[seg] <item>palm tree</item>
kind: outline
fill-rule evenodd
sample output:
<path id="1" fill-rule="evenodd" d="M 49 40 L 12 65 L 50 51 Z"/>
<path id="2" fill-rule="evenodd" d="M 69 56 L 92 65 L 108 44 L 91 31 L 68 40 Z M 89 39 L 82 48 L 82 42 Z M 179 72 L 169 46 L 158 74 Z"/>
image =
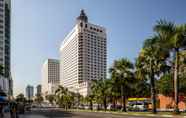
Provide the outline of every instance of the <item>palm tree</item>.
<path id="1" fill-rule="evenodd" d="M 68 89 L 63 87 L 64 86 L 59 86 L 57 90 L 55 91 L 56 99 L 56 103 L 63 107 L 65 107 L 65 109 L 66 111 L 69 107 L 70 109 L 72 105 L 75 105 L 75 101 L 76 93 L 69 91 Z"/>
<path id="2" fill-rule="evenodd" d="M 119 85 L 119 81 L 115 78 L 114 79 L 114 74 L 113 76 L 112 74 L 111 79 L 109 79 L 108 84 L 108 90 L 109 102 L 113 104 L 113 110 L 116 110 L 117 99 L 119 98 L 120 94 L 120 90 L 121 90 L 120 86 L 117 85 Z"/>
<path id="3" fill-rule="evenodd" d="M 103 104 L 105 112 L 107 107 L 107 103 L 108 93 L 109 95 L 108 91 L 109 87 L 108 84 L 108 80 L 106 79 L 101 79 L 99 80 L 94 80 L 92 83 L 92 87 L 91 87 L 93 95 L 94 95 L 98 103 L 99 103 L 99 102 Z"/>
<path id="4" fill-rule="evenodd" d="M 167 65 L 165 60 L 169 57 L 169 52 L 167 49 L 161 48 L 160 41 L 159 43 L 159 38 L 156 36 L 153 37 L 149 39 L 145 40 L 144 45 L 141 51 L 139 56 L 136 61 L 136 69 L 137 77 L 141 79 L 150 79 L 151 91 L 152 107 L 152 112 L 154 113 L 158 112 L 156 110 L 156 98 L 155 81 L 155 77 L 159 76 L 163 73 L 167 71 L 169 69 Z"/>
<path id="5" fill-rule="evenodd" d="M 86 95 L 85 100 L 89 105 L 90 110 L 93 110 L 93 104 L 94 96 L 95 95 L 91 94 L 87 96 Z"/>
<path id="6" fill-rule="evenodd" d="M 130 84 L 133 80 L 133 70 L 134 66 L 133 65 L 128 59 L 122 58 L 123 59 L 116 60 L 113 65 L 110 69 L 110 71 L 111 75 L 116 79 L 114 80 L 118 82 L 118 86 L 120 87 L 120 92 L 122 103 L 122 111 L 126 112 L 126 100 L 130 92 L 131 86 L 130 88 Z"/>
<path id="7" fill-rule="evenodd" d="M 171 51 L 172 49 L 175 54 L 174 73 L 174 84 L 175 102 L 175 112 L 178 113 L 179 113 L 178 102 L 179 104 L 179 98 L 178 100 L 179 92 L 178 93 L 179 85 L 178 87 L 179 80 L 178 76 L 179 66 L 179 55 L 180 51 L 181 51 L 186 48 L 186 24 L 179 25 L 175 25 L 175 24 L 171 22 L 167 22 L 166 20 L 159 20 L 157 24 L 158 25 L 155 25 L 154 29 L 160 38 L 162 43 L 163 43 L 165 47 L 170 49 Z"/>
<path id="8" fill-rule="evenodd" d="M 65 107 L 65 110 L 69 109 L 68 108 L 68 104 L 69 96 L 68 89 L 61 86 L 59 86 L 55 93 L 56 95 L 56 100 L 59 105 Z"/>

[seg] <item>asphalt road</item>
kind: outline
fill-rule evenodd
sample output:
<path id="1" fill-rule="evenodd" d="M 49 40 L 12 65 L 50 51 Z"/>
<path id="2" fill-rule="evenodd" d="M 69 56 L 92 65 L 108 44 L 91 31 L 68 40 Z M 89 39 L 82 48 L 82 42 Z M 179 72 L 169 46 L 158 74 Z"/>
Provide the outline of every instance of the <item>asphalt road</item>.
<path id="1" fill-rule="evenodd" d="M 123 115 L 119 115 L 107 113 L 103 113 L 87 112 L 69 112 L 58 110 L 44 109 L 46 110 L 33 110 L 35 111 L 25 113 L 24 115 L 20 115 L 20 118 L 159 118 L 161 117 L 145 116 L 137 116 Z"/>

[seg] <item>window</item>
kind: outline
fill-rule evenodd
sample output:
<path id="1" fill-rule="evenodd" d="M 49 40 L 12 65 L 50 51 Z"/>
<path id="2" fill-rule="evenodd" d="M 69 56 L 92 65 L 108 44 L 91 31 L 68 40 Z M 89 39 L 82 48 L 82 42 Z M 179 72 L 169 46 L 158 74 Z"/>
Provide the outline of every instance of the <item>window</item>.
<path id="1" fill-rule="evenodd" d="M 80 26 L 83 27 L 83 23 L 81 21 Z"/>
<path id="2" fill-rule="evenodd" d="M 0 4 L 0 7 L 3 7 L 3 4 Z"/>
<path id="3" fill-rule="evenodd" d="M 1 7 L 0 10 L 2 13 L 4 11 Z"/>

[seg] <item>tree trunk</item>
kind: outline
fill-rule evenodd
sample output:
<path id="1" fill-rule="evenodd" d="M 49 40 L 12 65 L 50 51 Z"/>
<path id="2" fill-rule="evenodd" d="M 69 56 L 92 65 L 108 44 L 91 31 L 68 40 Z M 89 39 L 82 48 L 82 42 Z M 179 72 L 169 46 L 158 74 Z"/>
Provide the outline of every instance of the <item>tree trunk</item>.
<path id="1" fill-rule="evenodd" d="M 114 95 L 113 100 L 114 98 L 113 102 L 114 102 L 113 108 L 114 106 L 114 112 L 116 109 L 116 97 Z"/>
<path id="2" fill-rule="evenodd" d="M 151 93 L 152 107 L 152 112 L 155 113 L 157 112 L 156 107 L 156 93 L 155 86 L 154 77 L 151 77 Z"/>
<path id="3" fill-rule="evenodd" d="M 93 104 L 91 99 L 90 102 L 90 109 L 93 110 Z"/>
<path id="4" fill-rule="evenodd" d="M 106 96 L 104 98 L 104 109 L 106 112 L 107 107 Z"/>
<path id="5" fill-rule="evenodd" d="M 122 100 L 122 111 L 126 112 L 126 96 L 123 94 L 125 94 L 124 91 L 124 86 L 122 84 L 121 88 Z"/>
<path id="6" fill-rule="evenodd" d="M 152 108 L 152 113 L 155 113 L 153 114 L 157 113 L 156 106 L 156 96 L 155 83 L 154 72 L 152 68 L 152 60 L 150 63 L 151 73 L 150 78 L 151 90 L 151 94 Z"/>
<path id="7" fill-rule="evenodd" d="M 100 104 L 98 102 L 98 112 L 100 109 Z"/>
<path id="8" fill-rule="evenodd" d="M 67 103 L 65 106 L 65 111 L 67 111 Z"/>
<path id="9" fill-rule="evenodd" d="M 175 60 L 174 75 L 174 90 L 175 96 L 174 94 L 175 100 L 174 112 L 178 114 L 179 112 L 178 103 L 179 105 L 179 93 L 178 88 L 179 90 L 179 85 L 177 84 L 179 84 L 178 80 L 179 80 L 178 76 L 179 66 L 179 50 L 177 47 L 175 50 L 176 55 L 175 53 L 176 58 L 175 56 L 176 59 Z"/>

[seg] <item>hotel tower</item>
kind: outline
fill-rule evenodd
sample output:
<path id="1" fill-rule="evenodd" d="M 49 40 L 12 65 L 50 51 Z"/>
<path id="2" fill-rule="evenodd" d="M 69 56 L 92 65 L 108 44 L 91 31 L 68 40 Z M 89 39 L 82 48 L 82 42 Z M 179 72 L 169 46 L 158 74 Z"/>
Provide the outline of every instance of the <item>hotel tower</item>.
<path id="1" fill-rule="evenodd" d="M 95 80 L 102 79 L 106 78 L 106 65 L 107 55 L 106 30 L 104 27 L 97 25 L 88 22 L 88 18 L 85 13 L 84 10 L 81 10 L 80 16 L 77 17 L 75 26 L 74 27 L 69 34 L 65 37 L 60 48 L 60 84 L 65 87 L 74 92 L 79 92 L 81 95 L 86 96 L 90 93 L 91 80 Z"/>

